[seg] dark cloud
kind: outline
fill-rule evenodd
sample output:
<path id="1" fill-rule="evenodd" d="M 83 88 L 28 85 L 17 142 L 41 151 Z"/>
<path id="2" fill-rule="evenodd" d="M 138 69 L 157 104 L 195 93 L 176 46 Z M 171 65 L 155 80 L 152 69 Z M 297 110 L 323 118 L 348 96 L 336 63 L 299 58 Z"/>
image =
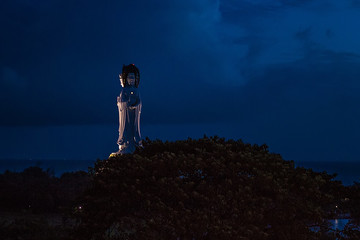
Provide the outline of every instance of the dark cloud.
<path id="1" fill-rule="evenodd" d="M 316 156 L 340 158 L 342 153 L 354 158 L 355 153 L 352 149 L 359 133 L 357 125 L 360 119 L 359 96 L 360 61 L 355 43 L 341 44 L 348 37 L 331 11 L 335 2 L 302 1 L 298 0 L 266 1 L 203 0 L 193 1 L 144 1 L 111 1 L 57 0 L 51 1 L 5 0 L 0 2 L 0 26 L 3 33 L 0 39 L 0 124 L 5 129 L 21 129 L 25 125 L 35 126 L 54 125 L 102 125 L 116 124 L 118 120 L 116 97 L 120 90 L 118 74 L 123 64 L 134 63 L 141 69 L 140 89 L 143 101 L 142 125 L 191 124 L 232 124 L 240 135 L 256 140 L 261 139 L 292 155 L 304 159 L 304 152 L 318 152 Z M 345 22 L 348 29 L 357 29 L 348 18 Z M 101 138 L 103 131 L 99 130 L 97 137 Z M 357 1 L 351 1 L 355 7 Z"/>
<path id="2" fill-rule="evenodd" d="M 334 33 L 331 29 L 327 29 L 326 32 L 326 36 L 329 38 L 333 38 L 334 37 Z"/>
<path id="3" fill-rule="evenodd" d="M 295 38 L 303 44 L 304 58 L 283 64 L 273 64 L 269 66 L 257 66 L 256 61 L 272 45 L 255 33 L 256 29 L 230 41 L 218 37 L 216 24 L 225 24 L 229 13 L 234 14 L 232 23 L 246 19 L 241 26 L 250 26 L 252 19 L 285 6 L 298 6 L 301 1 L 282 1 L 282 5 L 227 1 L 222 1 L 218 9 L 222 15 L 220 20 L 210 17 L 208 13 L 216 13 L 216 1 L 188 3 L 179 1 L 168 3 L 161 1 L 147 1 L 125 2 L 106 1 L 102 4 L 82 1 L 54 1 L 50 3 L 30 4 L 26 1 L 4 1 L 2 11 L 2 20 L 8 19 L 3 25 L 8 35 L 3 39 L 1 61 L 2 68 L 1 93 L 3 117 L 0 121 L 2 125 L 91 124 L 106 124 L 117 122 L 115 98 L 120 89 L 117 75 L 123 63 L 136 62 L 142 72 L 141 90 L 144 103 L 143 117 L 144 123 L 178 123 L 189 122 L 250 121 L 263 118 L 262 113 L 276 121 L 276 116 L 293 121 L 292 105 L 304 112 L 303 104 L 312 109 L 311 98 L 327 99 L 333 97 L 330 92 L 340 88 L 335 84 L 341 79 L 351 79 L 358 74 L 356 57 L 348 53 L 339 53 L 323 50 L 313 40 L 311 26 L 295 33 Z M 231 50 L 235 46 L 245 46 L 246 50 L 242 56 L 221 49 Z M 242 82 L 242 86 L 233 86 L 232 82 Z M 355 81 L 344 87 L 354 88 Z M 214 21 L 207 27 L 203 25 L 208 21 Z M 227 69 L 230 61 L 235 66 Z M 211 6 L 206 11 L 203 6 Z"/>
<path id="4" fill-rule="evenodd" d="M 310 3 L 315 2 L 314 0 L 285 0 L 263 1 L 253 1 L 247 0 L 245 1 L 228 0 L 224 1 L 220 1 L 220 10 L 225 21 L 233 23 L 240 23 L 246 25 L 254 26 L 252 23 L 260 18 L 268 17 L 273 15 L 285 9 L 298 7 L 302 7 L 306 6 Z"/>
<path id="5" fill-rule="evenodd" d="M 238 56 L 227 53 L 228 47 L 218 39 L 216 23 L 217 1 L 200 1 L 192 2 L 174 1 L 170 3 L 163 1 L 106 1 L 100 4 L 94 1 L 38 1 L 34 3 L 19 1 L 2 1 L 1 27 L 6 33 L 2 39 L 0 65 L 5 73 L 8 68 L 28 84 L 21 92 L 5 83 L 12 77 L 3 73 L 1 94 L 3 101 L 8 103 L 0 107 L 4 117 L 0 121 L 2 125 L 65 124 L 104 123 L 113 122 L 116 117 L 105 113 L 111 112 L 115 97 L 119 91 L 119 84 L 117 76 L 122 64 L 135 63 L 139 66 L 142 73 L 143 96 L 156 108 L 162 108 L 162 101 L 183 85 L 189 84 L 200 89 L 205 78 L 207 83 L 215 81 L 225 74 L 233 78 L 239 74 L 236 64 L 231 65 Z M 183 89 L 185 95 L 190 90 Z"/>
<path id="6" fill-rule="evenodd" d="M 311 35 L 312 28 L 310 27 L 309 27 L 305 29 L 297 32 L 295 35 L 295 38 L 302 41 L 308 41 Z"/>
<path id="7" fill-rule="evenodd" d="M 284 6 L 303 6 L 309 3 L 316 2 L 313 0 L 280 0 L 279 2 Z"/>
<path id="8" fill-rule="evenodd" d="M 351 1 L 351 6 L 354 7 L 359 8 L 360 6 L 360 1 L 358 0 L 351 0 L 350 3 Z"/>

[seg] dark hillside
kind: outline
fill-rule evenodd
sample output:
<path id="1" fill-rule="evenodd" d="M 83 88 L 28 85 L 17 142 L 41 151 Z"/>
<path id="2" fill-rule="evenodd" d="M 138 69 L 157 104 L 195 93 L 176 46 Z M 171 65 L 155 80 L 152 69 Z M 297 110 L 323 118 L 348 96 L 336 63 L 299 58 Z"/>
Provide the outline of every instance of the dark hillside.
<path id="1" fill-rule="evenodd" d="M 338 211 L 336 207 L 343 202 L 345 189 L 340 182 L 333 180 L 334 176 L 324 172 L 318 173 L 306 168 L 295 168 L 293 161 L 285 161 L 279 154 L 269 153 L 267 145 L 245 144 L 240 140 L 236 141 L 215 137 L 205 137 L 198 140 L 189 139 L 184 141 L 168 142 L 145 140 L 143 149 L 131 155 L 123 155 L 96 162 L 92 170 L 93 184 L 79 201 L 76 216 L 79 221 L 79 225 L 76 231 L 76 238 L 89 239 L 258 239 L 333 239 L 335 232 L 329 231 L 327 219 L 334 217 Z"/>

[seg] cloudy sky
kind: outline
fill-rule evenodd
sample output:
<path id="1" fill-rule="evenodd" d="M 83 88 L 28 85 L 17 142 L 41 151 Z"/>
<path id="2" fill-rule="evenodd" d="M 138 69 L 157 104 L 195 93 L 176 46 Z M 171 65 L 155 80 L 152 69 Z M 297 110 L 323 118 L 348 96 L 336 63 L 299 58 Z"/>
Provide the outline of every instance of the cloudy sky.
<path id="1" fill-rule="evenodd" d="M 118 76 L 123 64 L 135 63 L 141 71 L 140 89 L 143 102 L 141 125 L 143 137 L 175 140 L 217 134 L 222 137 L 240 139 L 246 142 L 269 145 L 270 150 L 281 154 L 286 159 L 300 161 L 360 161 L 358 155 L 360 111 L 360 32 L 358 28 L 360 21 L 360 0 L 152 0 L 117 1 L 53 0 L 1 0 L 0 5 L 1 34 L 0 43 L 0 158 L 83 159 L 103 158 L 116 149 L 118 115 L 116 105 L 116 97 L 120 91 Z"/>

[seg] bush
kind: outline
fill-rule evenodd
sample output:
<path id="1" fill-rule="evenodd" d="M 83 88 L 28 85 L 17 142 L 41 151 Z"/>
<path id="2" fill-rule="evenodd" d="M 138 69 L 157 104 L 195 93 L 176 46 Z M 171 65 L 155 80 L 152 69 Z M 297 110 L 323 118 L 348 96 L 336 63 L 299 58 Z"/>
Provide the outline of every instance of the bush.
<path id="1" fill-rule="evenodd" d="M 71 206 L 73 202 L 88 186 L 90 182 L 90 178 L 86 172 L 82 171 L 69 173 L 65 173 L 59 178 L 52 175 L 49 170 L 45 171 L 38 167 L 30 167 L 21 172 L 13 172 L 7 171 L 0 175 L 0 210 L 5 211 L 12 211 L 19 212 L 23 211 L 35 213 L 52 213 L 61 212 L 58 210 Z"/>
<path id="2" fill-rule="evenodd" d="M 284 161 L 279 154 L 270 153 L 266 145 L 252 145 L 237 141 L 214 137 L 205 137 L 198 140 L 189 139 L 185 141 L 168 142 L 145 140 L 143 149 L 131 154 L 117 156 L 102 161 L 98 160 L 91 172 L 93 181 L 91 186 L 79 200 L 75 208 L 74 216 L 79 220 L 74 238 L 83 239 L 278 239 L 329 239 L 327 219 L 335 214 L 335 206 L 342 194 L 343 188 L 340 182 L 333 180 L 334 175 L 329 175 L 325 172 L 317 173 L 309 169 L 295 168 L 293 161 Z"/>

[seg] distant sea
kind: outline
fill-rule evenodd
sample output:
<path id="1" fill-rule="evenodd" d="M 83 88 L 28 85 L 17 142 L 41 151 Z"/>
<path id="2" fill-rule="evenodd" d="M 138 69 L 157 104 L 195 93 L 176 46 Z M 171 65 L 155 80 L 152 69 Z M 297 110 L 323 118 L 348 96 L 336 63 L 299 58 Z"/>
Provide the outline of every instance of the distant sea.
<path id="1" fill-rule="evenodd" d="M 295 160 L 295 166 L 310 168 L 317 172 L 321 172 L 325 171 L 330 174 L 336 173 L 337 175 L 336 180 L 340 180 L 345 185 L 351 185 L 355 182 L 353 181 L 360 182 L 360 162 L 329 162 L 323 161 L 309 162 L 311 161 L 297 162 Z"/>
<path id="2" fill-rule="evenodd" d="M 49 169 L 51 171 L 58 177 L 62 174 L 66 172 L 72 172 L 81 170 L 83 171 L 87 171 L 89 167 L 93 167 L 96 160 L 21 160 L 15 159 L 11 160 L 1 159 L 0 162 L 0 174 L 7 170 L 15 172 L 21 172 L 26 168 L 31 166 L 35 166 L 40 167 L 45 170 Z M 331 174 L 336 173 L 338 174 L 335 179 L 342 181 L 344 185 L 352 185 L 354 181 L 360 182 L 360 162 L 328 162 L 324 161 L 310 162 L 303 161 L 305 162 L 295 162 L 295 165 L 301 167 L 310 168 L 315 171 L 320 172 L 325 171 Z"/>
<path id="3" fill-rule="evenodd" d="M 45 170 L 49 169 L 55 176 L 60 177 L 63 173 L 68 172 L 73 172 L 82 170 L 83 171 L 87 171 L 89 167 L 93 167 L 96 160 L 36 160 L 30 159 L 26 160 L 14 159 L 10 160 L 0 159 L 0 173 L 3 173 L 7 170 L 14 172 L 20 172 L 29 167 L 35 166 L 41 168 Z"/>

